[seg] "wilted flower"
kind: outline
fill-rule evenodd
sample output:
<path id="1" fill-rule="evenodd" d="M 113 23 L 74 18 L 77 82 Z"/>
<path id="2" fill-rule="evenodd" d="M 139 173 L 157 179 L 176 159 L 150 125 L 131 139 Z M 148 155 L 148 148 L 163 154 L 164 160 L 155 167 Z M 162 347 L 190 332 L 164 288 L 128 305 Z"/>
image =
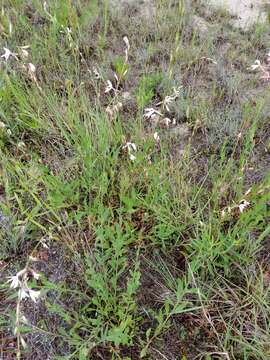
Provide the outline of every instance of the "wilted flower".
<path id="1" fill-rule="evenodd" d="M 27 59 L 29 55 L 28 51 L 25 49 L 21 49 L 21 52 L 22 58 Z"/>
<path id="2" fill-rule="evenodd" d="M 166 128 L 170 127 L 169 126 L 172 122 L 172 120 L 167 117 L 165 118 L 163 118 L 160 122 L 161 127 Z"/>
<path id="3" fill-rule="evenodd" d="M 18 47 L 20 51 L 21 58 L 23 59 L 27 59 L 29 56 L 29 52 L 26 50 L 30 48 L 30 46 L 28 45 L 24 45 L 26 46 L 20 46 Z"/>
<path id="4" fill-rule="evenodd" d="M 108 115 L 112 117 L 114 115 L 120 111 L 123 106 L 124 105 L 120 102 L 118 102 L 118 103 L 112 106 L 107 106 L 106 110 L 105 110 Z"/>
<path id="5" fill-rule="evenodd" d="M 125 36 L 124 35 L 123 40 L 126 46 L 125 53 L 125 61 L 127 64 L 128 60 L 128 54 L 130 49 L 130 45 L 129 40 L 127 36 Z"/>

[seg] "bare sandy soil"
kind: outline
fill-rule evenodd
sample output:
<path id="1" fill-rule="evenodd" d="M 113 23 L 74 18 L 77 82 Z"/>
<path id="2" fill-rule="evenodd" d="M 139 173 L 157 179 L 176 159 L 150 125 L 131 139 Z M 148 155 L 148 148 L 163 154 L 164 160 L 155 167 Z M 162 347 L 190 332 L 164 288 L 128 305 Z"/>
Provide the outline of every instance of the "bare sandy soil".
<path id="1" fill-rule="evenodd" d="M 222 7 L 230 12 L 231 14 L 236 16 L 238 18 L 234 22 L 235 25 L 242 28 L 248 28 L 257 21 L 265 21 L 267 17 L 266 11 L 265 10 L 265 6 L 270 4 L 268 0 L 209 0 L 209 3 L 215 6 Z"/>

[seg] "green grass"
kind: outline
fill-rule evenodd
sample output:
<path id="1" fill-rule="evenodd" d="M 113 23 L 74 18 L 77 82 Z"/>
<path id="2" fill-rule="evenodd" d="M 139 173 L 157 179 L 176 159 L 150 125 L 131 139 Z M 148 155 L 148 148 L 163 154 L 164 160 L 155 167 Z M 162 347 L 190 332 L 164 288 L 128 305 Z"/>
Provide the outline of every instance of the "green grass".
<path id="1" fill-rule="evenodd" d="M 260 24 L 246 34 L 228 25 L 228 15 L 211 13 L 198 3 L 191 9 L 186 2 L 158 2 L 153 20 L 125 15 L 111 7 L 108 1 L 51 1 L 45 7 L 38 1 L 3 0 L 0 30 L 1 44 L 19 55 L 1 60 L 0 75 L 0 210 L 0 264 L 1 276 L 0 357 L 12 356 L 18 359 L 182 359 L 270 359 L 269 320 L 269 189 L 269 86 L 246 69 L 259 57 L 263 63 L 270 38 L 269 30 Z M 27 278 L 28 286 L 42 293 L 36 304 L 30 299 L 20 299 L 17 289 L 11 289 L 5 280 L 25 267 L 41 274 L 40 279 Z M 153 122 L 143 116 L 144 108 L 153 108 L 180 87 L 179 97 L 169 104 L 169 109 L 158 108 L 164 114 Z M 192 14 L 204 17 L 216 26 L 207 39 L 202 39 L 192 25 Z M 128 37 L 131 46 L 126 63 L 124 36 Z M 133 161 L 126 146 L 128 142 L 136 144 Z M 115 90 L 104 94 L 107 80 L 112 81 Z M 29 57 L 22 57 L 20 46 L 27 46 Z M 37 66 L 34 75 L 29 72 L 28 62 Z M 164 126 L 163 117 L 170 117 L 170 126 Z M 100 73 L 100 79 L 95 78 L 94 68 Z M 240 211 L 244 199 L 249 205 Z M 224 56 L 224 44 L 230 45 Z M 115 110 L 109 116 L 108 107 Z"/>

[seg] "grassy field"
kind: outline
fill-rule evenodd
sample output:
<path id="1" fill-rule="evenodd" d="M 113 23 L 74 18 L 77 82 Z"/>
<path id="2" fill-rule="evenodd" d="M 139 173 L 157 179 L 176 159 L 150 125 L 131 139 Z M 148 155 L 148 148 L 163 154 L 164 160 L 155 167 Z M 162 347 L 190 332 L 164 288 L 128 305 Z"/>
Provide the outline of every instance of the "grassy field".
<path id="1" fill-rule="evenodd" d="M 258 24 L 246 32 L 232 27 L 229 14 L 206 7 L 204 1 L 158 0 L 144 4 L 91 0 L 51 0 L 46 3 L 39 0 L 2 0 L 0 18 L 0 141 L 1 160 L 0 176 L 0 359 L 48 360 L 53 359 L 194 360 L 198 359 L 270 360 L 270 228 L 269 224 L 270 194 L 270 52 L 270 25 Z"/>

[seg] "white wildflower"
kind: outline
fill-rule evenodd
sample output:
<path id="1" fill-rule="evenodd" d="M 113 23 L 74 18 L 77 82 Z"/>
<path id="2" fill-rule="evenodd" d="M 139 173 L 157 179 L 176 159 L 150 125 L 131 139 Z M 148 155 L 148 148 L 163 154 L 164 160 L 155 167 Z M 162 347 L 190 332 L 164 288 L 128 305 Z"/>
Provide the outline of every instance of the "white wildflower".
<path id="1" fill-rule="evenodd" d="M 160 142 L 160 138 L 157 132 L 155 132 L 153 136 L 155 141 L 158 143 Z"/>
<path id="2" fill-rule="evenodd" d="M 20 141 L 17 145 L 19 149 L 22 149 L 26 147 L 25 143 L 22 141 Z"/>
<path id="3" fill-rule="evenodd" d="M 18 294 L 18 298 L 21 300 L 22 300 L 29 297 L 29 295 L 28 288 L 23 287 L 19 290 Z"/>
<path id="4" fill-rule="evenodd" d="M 137 158 L 136 157 L 134 154 L 137 150 L 136 144 L 129 142 L 127 142 L 123 147 L 124 150 L 127 149 L 130 160 L 133 161 Z"/>
<path id="5" fill-rule="evenodd" d="M 4 124 L 1 120 L 0 123 L 0 129 L 5 129 L 6 126 L 5 123 Z"/>
<path id="6" fill-rule="evenodd" d="M 136 156 L 132 154 L 129 154 L 129 157 L 131 161 L 135 161 L 136 160 Z"/>
<path id="7" fill-rule="evenodd" d="M 157 102 L 157 106 L 161 105 L 166 108 L 167 111 L 170 111 L 169 105 L 179 97 L 181 93 L 181 91 L 180 93 L 181 87 L 177 88 L 174 87 L 173 90 L 173 94 L 170 95 L 165 97 L 164 100 L 158 103 Z"/>
<path id="8" fill-rule="evenodd" d="M 130 50 L 130 45 L 129 40 L 127 36 L 125 36 L 124 35 L 123 40 L 126 46 L 127 50 Z"/>
<path id="9" fill-rule="evenodd" d="M 247 70 L 254 71 L 258 69 L 261 68 L 262 65 L 261 64 L 260 60 L 256 59 L 258 60 L 255 60 L 254 64 L 247 68 L 249 69 Z"/>
<path id="10" fill-rule="evenodd" d="M 36 303 L 41 294 L 41 292 L 36 290 L 28 289 L 28 292 L 29 296 L 32 300 L 32 301 Z"/>
<path id="11" fill-rule="evenodd" d="M 130 45 L 129 40 L 127 36 L 125 36 L 124 35 L 123 40 L 126 46 L 125 51 L 125 61 L 127 64 L 128 60 L 128 54 L 130 49 Z"/>
<path id="12" fill-rule="evenodd" d="M 241 213 L 243 213 L 245 210 L 250 204 L 250 202 L 246 201 L 248 200 L 243 199 L 238 206 Z"/>
<path id="13" fill-rule="evenodd" d="M 31 270 L 31 273 L 34 278 L 34 279 L 38 280 L 40 278 L 40 274 L 39 274 L 33 270 Z"/>
<path id="14" fill-rule="evenodd" d="M 108 80 L 106 81 L 107 85 L 104 92 L 107 93 L 112 92 L 110 91 L 114 90 L 112 83 L 110 80 Z"/>
<path id="15" fill-rule="evenodd" d="M 20 320 L 21 322 L 27 325 L 29 325 L 29 322 L 27 318 L 23 315 L 21 315 Z"/>
<path id="16" fill-rule="evenodd" d="M 40 243 L 41 241 L 42 246 L 46 249 L 49 249 L 49 247 L 46 242 L 46 239 L 45 238 L 41 238 Z"/>
<path id="17" fill-rule="evenodd" d="M 158 110 L 156 110 L 153 108 L 147 108 L 144 110 L 144 114 L 143 116 L 148 119 L 150 119 L 154 116 L 157 115 L 162 116 L 162 112 L 161 114 Z"/>
<path id="18" fill-rule="evenodd" d="M 114 72 L 113 74 L 115 79 L 116 79 L 117 82 L 119 82 L 119 78 L 117 74 Z"/>
<path id="19" fill-rule="evenodd" d="M 23 348 L 26 349 L 27 347 L 27 345 L 25 341 L 21 335 L 20 337 L 20 341 Z"/>
<path id="20" fill-rule="evenodd" d="M 11 283 L 10 286 L 10 288 L 14 289 L 18 287 L 19 287 L 20 283 L 19 277 L 16 275 L 14 276 L 9 277 L 9 280 L 8 278 L 7 283 Z"/>
<path id="21" fill-rule="evenodd" d="M 3 53 L 5 54 L 1 55 L 1 58 L 4 58 L 6 62 L 7 61 L 8 61 L 11 56 L 12 58 L 12 56 L 16 58 L 16 56 L 17 54 L 12 52 L 7 48 L 3 47 L 5 48 L 3 48 L 5 52 Z"/>
<path id="22" fill-rule="evenodd" d="M 135 143 L 127 142 L 125 146 L 123 147 L 126 148 L 129 150 L 127 151 L 137 151 L 137 148 Z"/>
<path id="23" fill-rule="evenodd" d="M 28 69 L 30 73 L 35 73 L 36 72 L 36 68 L 34 64 L 30 63 L 28 63 Z"/>

